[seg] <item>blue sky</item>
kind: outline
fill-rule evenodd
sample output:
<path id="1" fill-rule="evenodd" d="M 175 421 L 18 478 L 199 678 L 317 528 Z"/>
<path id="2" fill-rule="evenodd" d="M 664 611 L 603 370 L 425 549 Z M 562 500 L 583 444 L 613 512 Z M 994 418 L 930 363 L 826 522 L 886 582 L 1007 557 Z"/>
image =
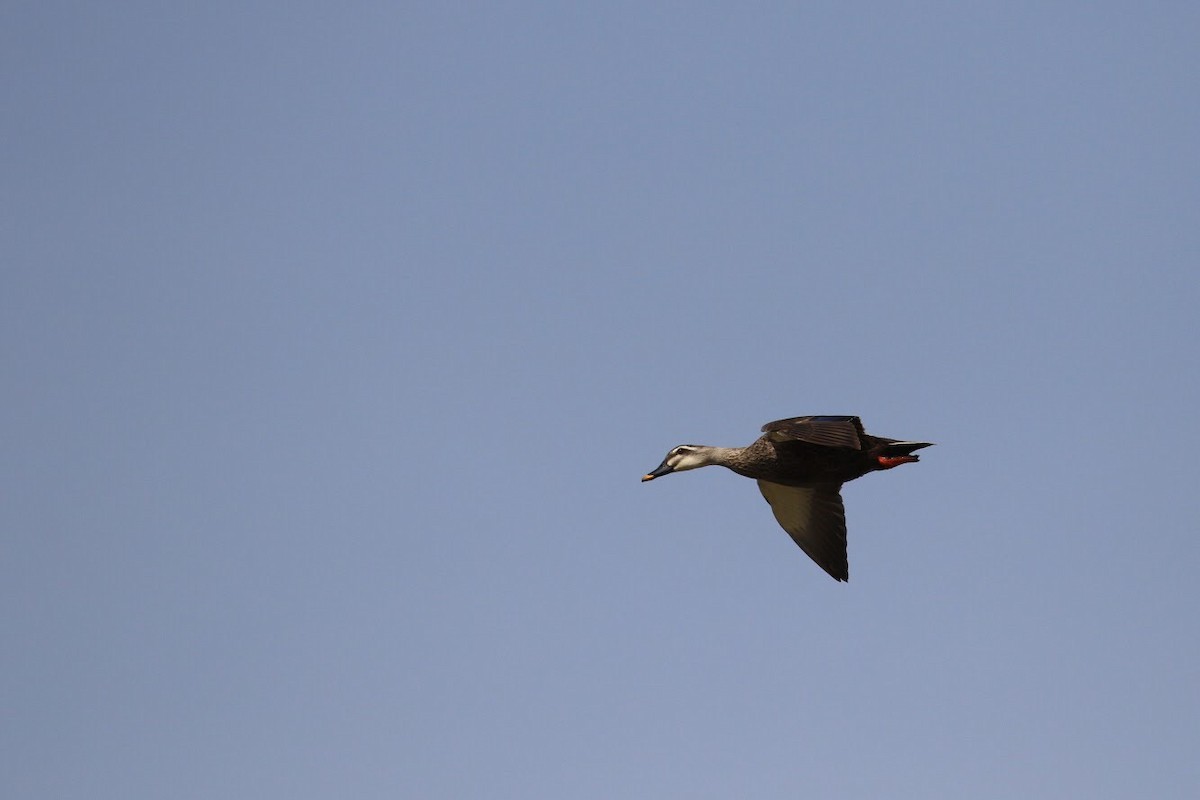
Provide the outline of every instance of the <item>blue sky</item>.
<path id="1" fill-rule="evenodd" d="M 3 383 L 0 788 L 7 797 L 172 798 L 476 797 L 1191 798 L 1200 790 L 1200 682 L 1196 323 L 1200 245 L 1200 11 L 1184 3 L 563 4 L 212 3 L 193 8 L 130 4 L 12 3 L 0 16 L 4 143 L 0 350 Z M 851 582 L 832 582 L 777 527 L 753 483 L 718 468 L 639 483 L 676 443 L 747 444 L 771 418 L 857 413 L 874 434 L 938 442 L 919 463 L 847 485 Z"/>

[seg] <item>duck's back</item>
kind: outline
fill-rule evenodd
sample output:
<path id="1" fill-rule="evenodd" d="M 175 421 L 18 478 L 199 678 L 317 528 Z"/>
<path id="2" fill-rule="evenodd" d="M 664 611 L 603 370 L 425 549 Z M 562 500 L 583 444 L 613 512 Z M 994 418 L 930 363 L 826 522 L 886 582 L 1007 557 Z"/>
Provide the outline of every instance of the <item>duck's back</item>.
<path id="1" fill-rule="evenodd" d="M 737 464 L 731 465 L 734 471 L 745 476 L 788 486 L 809 486 L 817 484 L 840 484 L 861 476 L 870 470 L 870 463 L 861 450 L 842 447 L 832 447 L 793 440 L 777 441 L 769 434 L 761 437 L 742 451 Z"/>

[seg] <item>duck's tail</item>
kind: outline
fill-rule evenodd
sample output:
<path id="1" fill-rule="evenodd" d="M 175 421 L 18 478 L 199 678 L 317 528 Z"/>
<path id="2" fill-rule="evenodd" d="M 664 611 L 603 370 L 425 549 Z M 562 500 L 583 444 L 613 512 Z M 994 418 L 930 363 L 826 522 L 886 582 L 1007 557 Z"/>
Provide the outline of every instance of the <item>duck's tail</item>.
<path id="1" fill-rule="evenodd" d="M 913 451 L 932 445 L 934 443 L 903 441 L 891 441 L 882 448 L 877 456 L 878 469 L 890 469 L 906 463 L 914 463 L 919 461 L 919 456 L 913 455 Z"/>
<path id="2" fill-rule="evenodd" d="M 915 451 L 926 447 L 933 446 L 934 443 L 925 442 L 903 441 L 891 441 L 884 446 L 881 451 L 881 455 L 892 456 L 910 456 Z"/>

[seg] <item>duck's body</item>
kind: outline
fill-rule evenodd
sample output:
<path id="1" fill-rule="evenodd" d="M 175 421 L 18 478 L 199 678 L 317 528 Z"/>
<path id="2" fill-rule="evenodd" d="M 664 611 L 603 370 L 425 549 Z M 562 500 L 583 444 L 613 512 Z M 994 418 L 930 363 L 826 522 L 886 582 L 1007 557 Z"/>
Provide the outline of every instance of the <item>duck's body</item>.
<path id="1" fill-rule="evenodd" d="M 764 435 L 747 447 L 734 448 L 682 445 L 673 449 L 656 470 L 642 477 L 644 482 L 672 472 L 712 465 L 724 466 L 743 476 L 756 479 L 778 522 L 810 557 L 838 581 L 848 581 L 845 516 L 840 491 L 841 484 L 871 472 L 919 461 L 913 452 L 932 443 L 897 440 L 867 435 L 858 416 L 807 416 L 774 421 L 763 426 Z"/>

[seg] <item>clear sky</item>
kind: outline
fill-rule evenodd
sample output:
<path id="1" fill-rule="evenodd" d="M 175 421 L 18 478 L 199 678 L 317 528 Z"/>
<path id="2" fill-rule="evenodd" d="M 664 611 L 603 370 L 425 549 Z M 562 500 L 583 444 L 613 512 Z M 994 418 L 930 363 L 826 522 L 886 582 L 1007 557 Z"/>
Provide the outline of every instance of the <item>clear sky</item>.
<path id="1" fill-rule="evenodd" d="M 961 798 L 1200 797 L 1200 523 L 1197 324 L 1200 281 L 1200 7 L 1193 3 L 146 3 L 10 2 L 0 14 L 2 168 L 0 555 L 0 795 L 11 798 Z M 779 530 L 753 482 L 716 468 L 639 483 L 674 444 L 746 445 L 766 420 L 802 414 L 859 414 L 874 434 L 937 441 L 920 462 L 847 485 L 851 582 L 831 581 Z"/>

